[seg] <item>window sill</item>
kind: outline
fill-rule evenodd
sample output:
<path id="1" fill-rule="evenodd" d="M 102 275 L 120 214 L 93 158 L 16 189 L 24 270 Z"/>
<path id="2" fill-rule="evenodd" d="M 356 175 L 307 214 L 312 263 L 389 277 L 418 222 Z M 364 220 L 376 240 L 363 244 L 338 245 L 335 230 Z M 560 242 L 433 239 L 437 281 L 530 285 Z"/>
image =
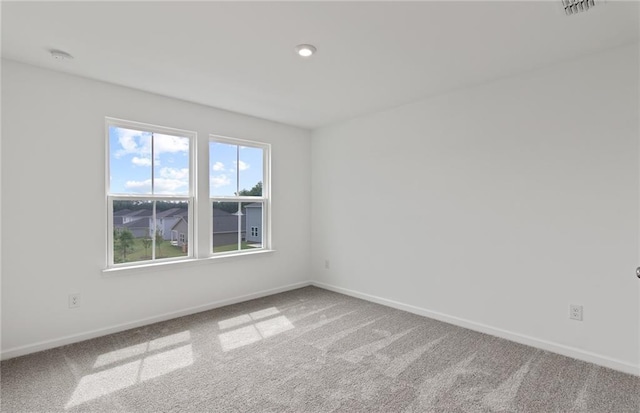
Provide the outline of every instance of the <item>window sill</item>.
<path id="1" fill-rule="evenodd" d="M 274 253 L 277 250 L 269 249 L 263 249 L 256 251 L 245 252 L 239 253 L 222 253 L 218 255 L 202 258 L 193 258 L 176 261 L 163 262 L 159 263 L 151 263 L 111 268 L 106 268 L 102 270 L 102 277 L 112 277 L 123 276 L 140 273 L 154 272 L 160 270 L 172 270 L 222 262 L 230 261 L 240 259 L 244 259 L 244 257 L 255 256 Z"/>

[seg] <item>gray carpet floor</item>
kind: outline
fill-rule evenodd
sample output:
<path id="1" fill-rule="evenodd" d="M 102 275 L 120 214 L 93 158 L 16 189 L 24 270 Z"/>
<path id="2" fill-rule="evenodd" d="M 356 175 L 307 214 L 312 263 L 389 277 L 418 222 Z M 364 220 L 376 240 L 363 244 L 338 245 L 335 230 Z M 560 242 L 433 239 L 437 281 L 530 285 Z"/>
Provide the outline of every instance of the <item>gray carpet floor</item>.
<path id="1" fill-rule="evenodd" d="M 1 365 L 1 411 L 6 412 L 601 412 L 638 412 L 640 408 L 640 378 L 404 312 L 313 287 L 296 290 L 4 361 Z"/>

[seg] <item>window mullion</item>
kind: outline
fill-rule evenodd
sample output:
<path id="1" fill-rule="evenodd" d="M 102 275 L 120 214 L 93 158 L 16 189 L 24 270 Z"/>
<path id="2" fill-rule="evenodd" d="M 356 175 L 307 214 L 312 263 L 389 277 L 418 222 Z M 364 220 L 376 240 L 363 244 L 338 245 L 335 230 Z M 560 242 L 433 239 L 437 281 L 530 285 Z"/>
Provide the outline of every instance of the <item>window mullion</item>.
<path id="1" fill-rule="evenodd" d="M 239 157 L 240 151 L 239 146 L 236 146 L 236 192 L 236 196 L 240 196 L 240 178 L 239 180 L 240 174 L 240 162 Z"/>
<path id="2" fill-rule="evenodd" d="M 238 250 L 242 250 L 241 245 L 242 238 L 241 234 L 242 222 L 242 211 L 241 204 L 242 203 L 238 202 Z"/>
<path id="3" fill-rule="evenodd" d="M 154 134 L 152 131 L 151 136 L 151 194 L 155 196 L 154 186 L 155 188 L 155 176 L 154 178 L 155 170 L 155 160 L 154 143 L 155 139 L 154 138 Z"/>
<path id="4" fill-rule="evenodd" d="M 152 228 L 150 228 L 150 235 L 152 239 L 152 252 L 151 257 L 152 261 L 156 259 L 156 241 L 157 237 L 156 230 L 156 201 L 153 201 L 152 214 Z"/>

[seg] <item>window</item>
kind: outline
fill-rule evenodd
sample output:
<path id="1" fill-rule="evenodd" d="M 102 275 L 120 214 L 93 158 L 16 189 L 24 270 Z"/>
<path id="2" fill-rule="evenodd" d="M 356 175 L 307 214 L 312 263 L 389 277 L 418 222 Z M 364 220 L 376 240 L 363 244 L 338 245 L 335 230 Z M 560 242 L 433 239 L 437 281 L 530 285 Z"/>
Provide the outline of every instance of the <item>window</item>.
<path id="1" fill-rule="evenodd" d="M 191 245 L 193 222 L 194 188 L 193 168 L 195 133 L 139 123 L 107 118 L 107 146 L 108 258 L 109 267 L 114 267 L 153 262 L 181 260 L 193 256 Z M 180 233 L 180 243 L 176 242 L 176 233 Z M 186 244 L 189 248 L 183 248 L 179 243 Z"/>
<path id="2" fill-rule="evenodd" d="M 269 208 L 269 145 L 260 143 L 216 136 L 211 136 L 209 144 L 209 165 L 211 210 L 212 224 L 210 229 L 212 254 L 222 254 L 237 253 L 249 250 L 269 248 L 268 212 Z M 247 227 L 250 231 L 247 235 Z"/>
<path id="3" fill-rule="evenodd" d="M 201 152 L 196 163 L 196 133 L 187 131 L 106 117 L 107 153 L 106 198 L 107 202 L 108 268 L 133 267 L 145 264 L 180 261 L 191 258 L 204 258 L 240 254 L 270 249 L 269 213 L 270 205 L 270 145 L 262 143 L 216 136 L 209 136 L 209 164 L 206 152 Z M 198 195 L 195 183 L 195 176 L 209 177 L 208 195 L 206 183 Z M 208 245 L 197 244 L 195 232 L 210 234 Z M 196 210 L 198 196 L 209 200 L 210 208 Z"/>

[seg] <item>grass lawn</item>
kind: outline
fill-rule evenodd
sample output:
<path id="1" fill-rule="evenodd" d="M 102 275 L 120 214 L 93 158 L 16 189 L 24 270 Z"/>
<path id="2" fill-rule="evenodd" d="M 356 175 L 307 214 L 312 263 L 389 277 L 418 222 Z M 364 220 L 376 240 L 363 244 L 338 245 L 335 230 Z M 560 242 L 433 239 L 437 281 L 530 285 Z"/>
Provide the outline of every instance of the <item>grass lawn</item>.
<path id="1" fill-rule="evenodd" d="M 217 246 L 213 248 L 213 253 L 223 252 L 234 251 L 238 250 L 237 242 L 232 244 Z M 246 241 L 241 243 L 241 249 L 247 249 L 251 248 Z"/>
<path id="2" fill-rule="evenodd" d="M 145 249 L 144 245 L 141 238 L 135 238 L 133 246 L 126 252 L 126 259 L 123 259 L 122 251 L 116 248 L 114 252 L 115 263 L 143 261 L 151 260 L 151 247 Z M 156 246 L 156 259 L 178 257 L 182 257 L 187 255 L 187 253 L 182 252 L 182 248 L 180 247 L 170 245 L 169 241 L 164 241 L 158 246 Z"/>
<path id="3" fill-rule="evenodd" d="M 233 244 L 221 245 L 216 246 L 218 247 L 213 247 L 213 252 L 218 252 L 237 251 L 238 249 L 238 244 L 239 243 L 235 242 Z M 244 250 L 251 248 L 252 247 L 249 247 L 246 241 L 242 241 L 241 245 L 240 243 L 240 248 Z"/>
<path id="4" fill-rule="evenodd" d="M 115 263 L 134 262 L 151 260 L 151 247 L 145 249 L 144 245 L 141 238 L 135 238 L 133 246 L 126 252 L 126 259 L 123 259 L 122 250 L 116 247 L 114 253 Z M 164 241 L 156 250 L 156 259 L 179 257 L 183 257 L 187 255 L 187 253 L 182 252 L 182 247 L 172 246 L 168 241 Z M 235 243 L 213 247 L 213 252 L 215 253 L 233 251 L 238 249 L 237 243 Z M 242 250 L 255 248 L 245 241 L 241 243 L 241 248 Z"/>

